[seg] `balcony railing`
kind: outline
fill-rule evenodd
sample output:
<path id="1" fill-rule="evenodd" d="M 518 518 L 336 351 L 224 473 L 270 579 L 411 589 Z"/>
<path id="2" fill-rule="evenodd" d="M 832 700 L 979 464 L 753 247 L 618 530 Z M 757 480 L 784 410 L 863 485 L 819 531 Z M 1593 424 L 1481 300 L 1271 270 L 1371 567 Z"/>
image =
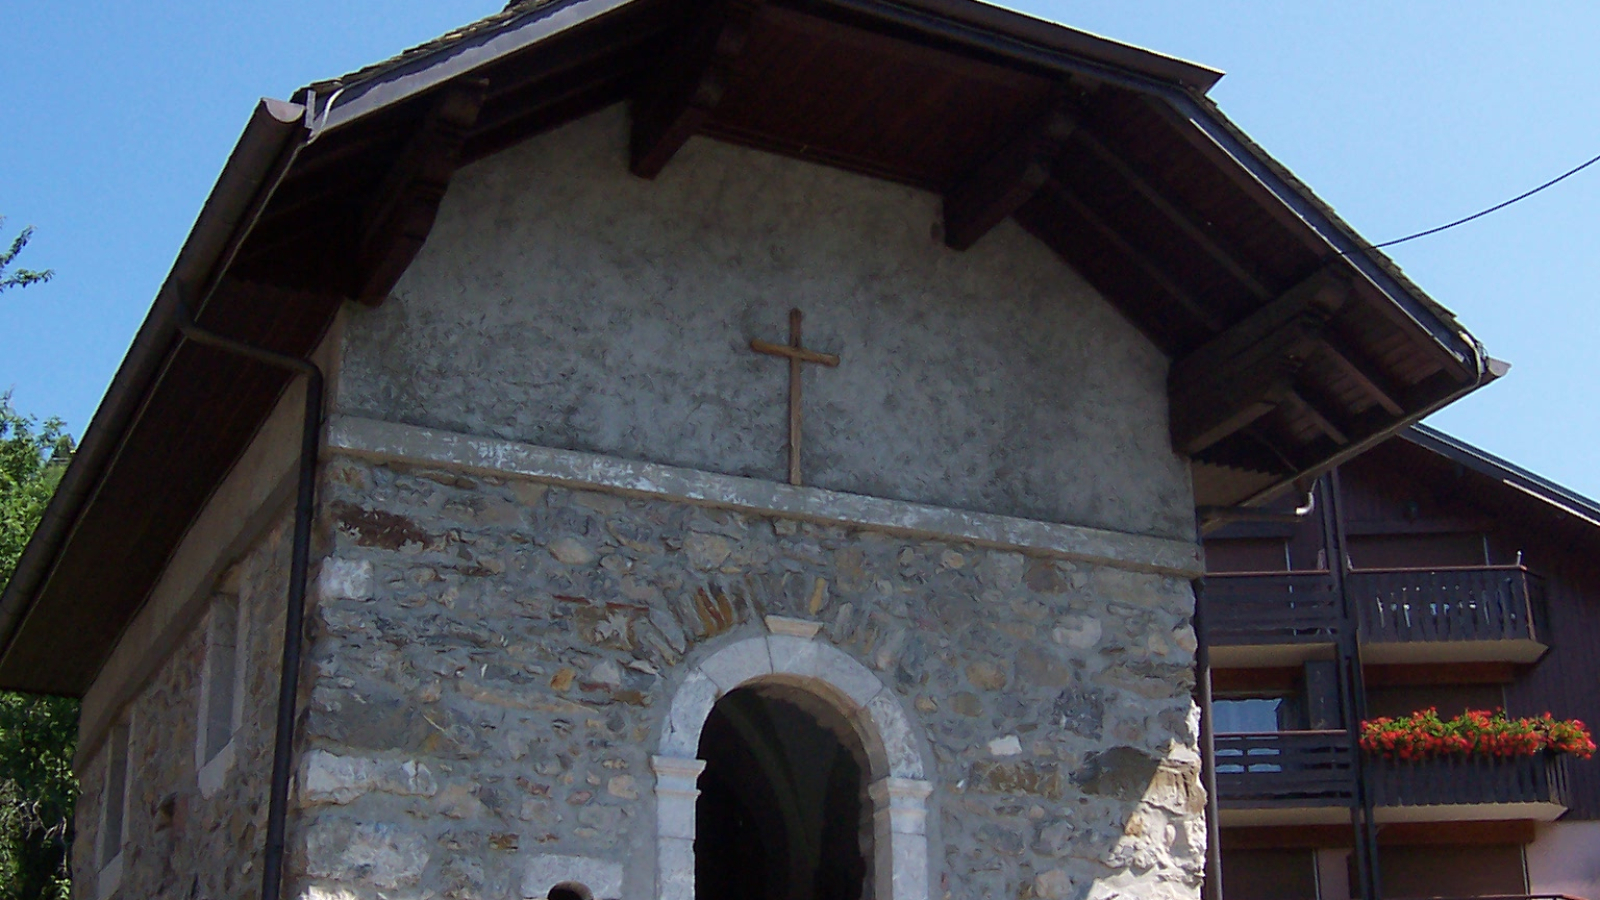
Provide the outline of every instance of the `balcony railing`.
<path id="1" fill-rule="evenodd" d="M 1452 568 L 1359 570 L 1346 574 L 1347 585 L 1358 618 L 1363 643 L 1518 640 L 1539 641 L 1543 585 L 1522 566 Z"/>
<path id="2" fill-rule="evenodd" d="M 1518 643 L 1507 652 L 1536 658 L 1545 640 L 1543 582 L 1520 565 L 1453 568 L 1356 570 L 1344 575 L 1363 644 L 1393 644 L 1509 641 Z M 1204 600 L 1208 635 L 1213 648 L 1328 643 L 1337 640 L 1341 623 L 1340 604 L 1330 572 L 1316 571 L 1207 575 Z"/>
<path id="3" fill-rule="evenodd" d="M 1339 730 L 1215 735 L 1215 774 L 1220 804 L 1226 807 L 1257 809 L 1280 807 L 1347 806 L 1354 794 L 1353 756 L 1347 732 Z"/>
<path id="4" fill-rule="evenodd" d="M 1479 894 L 1474 897 L 1445 897 L 1435 898 L 1435 900 L 1585 900 L 1572 894 Z"/>
<path id="5" fill-rule="evenodd" d="M 1500 759 L 1481 757 L 1448 757 L 1413 763 L 1368 757 L 1364 765 L 1374 806 L 1404 820 L 1459 813 L 1428 813 L 1414 808 L 1441 806 L 1508 806 L 1503 811 L 1479 810 L 1474 816 L 1499 819 L 1514 812 L 1518 818 L 1552 819 L 1568 806 L 1568 759 L 1564 756 L 1543 755 Z M 1216 782 L 1220 806 L 1225 810 L 1289 810 L 1349 806 L 1355 795 L 1355 761 L 1347 732 L 1339 730 L 1222 734 L 1214 736 Z"/>
<path id="6" fill-rule="evenodd" d="M 1341 619 L 1338 595 L 1334 593 L 1332 576 L 1328 571 L 1207 575 L 1205 588 L 1206 629 L 1212 646 L 1228 646 L 1332 642 L 1336 640 Z"/>
<path id="7" fill-rule="evenodd" d="M 1540 755 L 1501 759 L 1477 757 L 1436 759 L 1419 762 L 1405 762 L 1383 759 L 1368 760 L 1367 770 L 1375 806 L 1408 807 L 1454 804 L 1549 804 L 1566 806 L 1569 794 L 1568 757 Z"/>

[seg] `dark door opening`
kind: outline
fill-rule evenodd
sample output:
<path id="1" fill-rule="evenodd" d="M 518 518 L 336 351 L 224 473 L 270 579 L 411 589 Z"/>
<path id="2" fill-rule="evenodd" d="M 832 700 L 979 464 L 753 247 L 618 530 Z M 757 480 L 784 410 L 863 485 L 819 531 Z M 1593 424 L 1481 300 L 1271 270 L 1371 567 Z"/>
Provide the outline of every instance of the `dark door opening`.
<path id="1" fill-rule="evenodd" d="M 735 689 L 716 703 L 702 731 L 698 755 L 707 765 L 698 782 L 701 793 L 696 806 L 696 900 L 869 900 L 868 881 L 872 831 L 865 784 L 866 758 L 852 726 L 831 705 L 800 689 L 781 685 L 764 685 Z"/>

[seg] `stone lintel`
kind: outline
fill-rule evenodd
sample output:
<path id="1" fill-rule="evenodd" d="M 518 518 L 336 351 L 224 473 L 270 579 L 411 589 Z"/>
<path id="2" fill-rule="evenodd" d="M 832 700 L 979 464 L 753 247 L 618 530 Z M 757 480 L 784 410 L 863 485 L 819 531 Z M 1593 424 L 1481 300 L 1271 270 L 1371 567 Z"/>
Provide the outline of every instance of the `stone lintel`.
<path id="1" fill-rule="evenodd" d="M 1204 572 L 1199 547 L 1193 542 L 1088 527 L 961 510 L 721 474 L 351 416 L 336 416 L 330 421 L 327 450 L 370 460 L 527 478 L 573 488 L 671 500 L 829 525 L 842 525 L 925 539 L 964 543 L 1191 579 Z"/>

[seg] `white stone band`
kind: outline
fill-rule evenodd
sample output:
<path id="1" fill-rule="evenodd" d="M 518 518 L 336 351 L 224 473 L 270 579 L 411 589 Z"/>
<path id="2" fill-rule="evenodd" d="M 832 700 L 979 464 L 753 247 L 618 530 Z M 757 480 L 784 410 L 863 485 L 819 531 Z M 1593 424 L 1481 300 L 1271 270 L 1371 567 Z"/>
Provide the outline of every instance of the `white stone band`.
<path id="1" fill-rule="evenodd" d="M 1197 543 L 993 514 L 966 511 L 727 475 L 350 416 L 334 416 L 329 425 L 328 450 L 368 459 L 522 477 L 579 488 L 666 499 L 827 524 L 852 526 L 927 539 L 962 542 L 1185 578 L 1198 578 L 1204 570 Z"/>

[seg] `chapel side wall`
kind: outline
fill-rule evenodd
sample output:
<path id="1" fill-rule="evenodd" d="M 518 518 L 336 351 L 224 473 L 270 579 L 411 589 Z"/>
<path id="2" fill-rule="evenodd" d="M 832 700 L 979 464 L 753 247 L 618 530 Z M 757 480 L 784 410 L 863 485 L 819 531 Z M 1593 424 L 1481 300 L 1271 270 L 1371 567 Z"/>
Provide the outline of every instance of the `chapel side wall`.
<path id="1" fill-rule="evenodd" d="M 304 380 L 290 382 L 277 404 L 171 554 L 159 580 L 121 636 L 82 700 L 74 770 L 80 780 L 71 863 L 75 897 L 99 900 L 100 829 L 109 754 L 107 742 L 117 723 L 130 724 L 126 840 L 118 897 L 188 896 L 197 883 L 200 897 L 245 897 L 258 890 L 275 726 L 294 497 L 304 406 Z M 207 644 L 212 612 L 221 599 L 237 603 L 236 661 L 233 747 L 206 769 L 207 796 L 202 796 L 197 740 L 207 688 Z M 326 374 L 330 393 L 338 388 L 340 325 L 337 321 L 313 357 Z"/>
<path id="2" fill-rule="evenodd" d="M 116 710 L 112 721 L 129 724 L 128 787 L 119 897 L 243 897 L 258 891 L 271 765 L 291 526 L 286 510 L 204 596 L 208 611 L 178 636 L 150 678 L 132 698 Z M 209 797 L 202 795 L 197 743 L 206 666 L 209 610 L 228 597 L 236 600 L 242 625 L 236 632 L 239 638 L 238 726 L 224 755 L 232 765 L 214 766 L 207 774 L 216 784 Z M 77 764 L 80 789 L 72 854 L 74 897 L 100 899 L 100 833 L 110 750 L 105 739 Z"/>
<path id="3" fill-rule="evenodd" d="M 789 308 L 805 311 L 805 345 L 843 357 L 839 368 L 804 367 L 804 472 L 807 485 L 941 506 L 1177 538 L 1193 537 L 1192 496 L 1186 464 L 1169 447 L 1164 355 L 1072 269 L 1009 219 L 964 253 L 945 248 L 938 234 L 939 195 L 697 137 L 652 181 L 628 174 L 628 116 L 619 104 L 457 171 L 427 243 L 388 300 L 379 309 L 351 311 L 342 411 L 413 425 L 776 481 L 786 480 L 787 364 L 748 349 L 752 337 L 785 343 Z"/>
<path id="4" fill-rule="evenodd" d="M 691 669 L 719 649 L 763 633 L 762 616 L 779 615 L 822 622 L 819 637 L 875 672 L 908 714 L 932 784 L 929 825 L 935 896 L 1075 898 L 1092 889 L 1197 898 L 1205 832 L 1194 734 L 1192 596 L 1187 580 L 963 545 L 557 486 L 475 472 L 335 458 L 326 467 L 324 514 L 333 545 L 317 580 L 309 664 L 314 680 L 306 710 L 298 837 L 292 842 L 294 889 L 316 896 L 430 895 L 462 898 L 543 896 L 556 872 L 619 872 L 625 900 L 655 898 L 654 777 L 650 766 L 674 692 Z"/>

